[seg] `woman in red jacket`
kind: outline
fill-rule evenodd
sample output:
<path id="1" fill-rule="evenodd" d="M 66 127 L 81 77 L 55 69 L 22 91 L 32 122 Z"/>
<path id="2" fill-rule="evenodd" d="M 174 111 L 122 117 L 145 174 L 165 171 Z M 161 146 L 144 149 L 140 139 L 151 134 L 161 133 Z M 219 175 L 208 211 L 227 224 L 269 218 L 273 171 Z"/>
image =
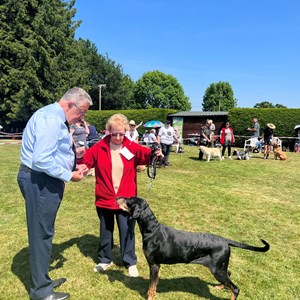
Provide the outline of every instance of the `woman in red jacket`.
<path id="1" fill-rule="evenodd" d="M 88 168 L 94 168 L 96 184 L 95 189 L 95 202 L 96 208 L 100 222 L 100 239 L 98 252 L 98 256 L 100 263 L 94 267 L 94 272 L 104 271 L 113 265 L 112 251 L 113 245 L 114 217 L 116 217 L 120 238 L 120 245 L 121 255 L 124 265 L 128 270 L 129 276 L 134 277 L 138 277 L 138 271 L 136 266 L 137 260 L 135 252 L 135 238 L 134 231 L 135 221 L 129 217 L 129 214 L 119 209 L 116 200 L 117 197 L 131 197 L 137 195 L 137 184 L 136 169 L 137 165 L 146 165 L 150 162 L 151 149 L 142 146 L 126 138 L 125 134 L 129 127 L 127 118 L 121 114 L 116 114 L 111 116 L 107 123 L 106 128 L 109 134 L 85 152 L 84 161 Z"/>
<path id="2" fill-rule="evenodd" d="M 220 142 L 222 145 L 223 146 L 222 151 L 222 160 L 224 160 L 224 156 L 226 148 L 227 146 L 228 150 L 228 157 L 231 161 L 231 146 L 235 141 L 235 139 L 232 127 L 231 127 L 229 122 L 226 122 L 225 127 L 224 127 L 221 129 Z"/>

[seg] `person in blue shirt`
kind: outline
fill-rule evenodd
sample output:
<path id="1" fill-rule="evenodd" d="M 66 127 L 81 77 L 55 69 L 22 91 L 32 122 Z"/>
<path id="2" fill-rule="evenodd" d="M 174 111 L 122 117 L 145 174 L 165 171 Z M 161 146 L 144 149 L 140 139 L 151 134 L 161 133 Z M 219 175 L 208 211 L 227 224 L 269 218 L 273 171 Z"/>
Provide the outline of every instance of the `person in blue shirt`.
<path id="1" fill-rule="evenodd" d="M 53 288 L 66 281 L 66 279 L 51 280 L 48 273 L 54 233 L 54 225 L 56 217 L 64 192 L 65 182 L 72 181 L 80 181 L 89 169 L 84 165 L 76 165 L 76 156 L 74 152 L 68 125 L 75 123 L 84 117 L 92 103 L 91 97 L 83 89 L 75 87 L 68 90 L 58 102 L 46 106 L 36 111 L 29 120 L 23 134 L 20 159 L 21 163 L 17 179 L 22 194 L 25 200 L 27 225 L 29 244 L 31 278 L 30 299 L 61 300 L 69 298 L 70 294 L 53 292 Z"/>

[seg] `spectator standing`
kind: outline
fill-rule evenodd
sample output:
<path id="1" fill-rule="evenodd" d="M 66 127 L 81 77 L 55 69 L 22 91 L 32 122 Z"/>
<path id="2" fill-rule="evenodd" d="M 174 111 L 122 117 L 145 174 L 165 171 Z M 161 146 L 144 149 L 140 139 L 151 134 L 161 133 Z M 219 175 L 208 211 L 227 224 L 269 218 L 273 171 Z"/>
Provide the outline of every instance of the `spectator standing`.
<path id="1" fill-rule="evenodd" d="M 176 151 L 174 152 L 178 153 L 179 152 L 180 142 L 180 134 L 177 128 L 175 126 L 174 131 L 174 146 L 176 146 Z"/>
<path id="2" fill-rule="evenodd" d="M 149 145 L 154 144 L 152 143 L 156 143 L 158 142 L 156 132 L 157 131 L 153 128 L 154 129 L 151 129 L 149 134 L 148 137 L 148 141 Z"/>
<path id="3" fill-rule="evenodd" d="M 175 133 L 173 128 L 171 125 L 171 121 L 167 120 L 166 125 L 160 128 L 158 135 L 158 143 L 160 143 L 161 144 L 162 152 L 164 156 L 162 159 L 162 166 L 164 167 L 168 167 L 169 165 L 169 155 L 171 151 L 172 145 L 173 147 L 174 139 L 177 143 L 177 138 L 175 135 Z"/>
<path id="4" fill-rule="evenodd" d="M 200 132 L 200 146 L 204 146 L 208 147 L 210 142 L 210 132 L 209 127 L 208 120 L 207 120 L 204 126 L 201 127 Z M 204 153 L 200 150 L 199 153 L 199 160 L 202 160 L 203 158 Z"/>
<path id="5" fill-rule="evenodd" d="M 138 143 L 139 139 L 139 134 L 136 128 L 137 128 L 137 126 L 134 120 L 130 120 L 129 125 L 129 130 L 126 131 L 126 135 L 125 136 L 131 141 Z"/>
<path id="6" fill-rule="evenodd" d="M 252 118 L 254 119 L 252 120 L 253 126 L 251 128 L 247 128 L 247 130 L 251 132 L 251 138 L 256 138 L 258 139 L 260 135 L 260 125 L 257 118 Z"/>
<path id="7" fill-rule="evenodd" d="M 88 126 L 89 132 L 88 136 L 87 137 L 87 144 L 88 148 L 92 147 L 94 144 L 100 140 L 100 138 L 95 126 L 90 124 L 89 122 L 86 122 Z"/>
<path id="8" fill-rule="evenodd" d="M 295 131 L 297 131 L 298 140 L 296 140 L 294 147 L 294 151 L 295 153 L 299 153 L 300 151 L 300 128 L 299 128 Z"/>
<path id="9" fill-rule="evenodd" d="M 215 123 L 214 125 L 213 120 L 208 120 L 207 122 L 209 130 L 209 134 L 210 144 L 211 147 L 214 147 L 215 139 Z"/>
<path id="10" fill-rule="evenodd" d="M 224 127 L 221 129 L 220 140 L 221 145 L 223 146 L 222 151 L 222 160 L 224 160 L 224 156 L 226 148 L 228 148 L 228 157 L 231 161 L 232 160 L 231 153 L 231 145 L 236 142 L 235 141 L 234 133 L 232 127 L 231 127 L 229 122 L 226 122 L 225 127 Z"/>
<path id="11" fill-rule="evenodd" d="M 260 125 L 257 118 L 253 118 L 252 121 L 253 126 L 251 128 L 247 128 L 247 130 L 251 132 L 251 138 L 256 140 L 256 145 L 254 150 L 252 151 L 256 152 L 259 152 L 259 154 L 262 150 L 262 143 L 263 142 L 259 141 L 260 131 Z"/>
<path id="12" fill-rule="evenodd" d="M 65 182 L 72 181 L 80 181 L 88 170 L 85 165 L 76 165 L 68 124 L 74 124 L 84 117 L 92 103 L 90 96 L 83 90 L 79 88 L 72 88 L 66 92 L 58 102 L 46 106 L 35 112 L 28 122 L 23 134 L 21 152 L 21 163 L 18 175 L 18 184 L 25 200 L 26 210 L 26 216 L 29 244 L 31 281 L 30 294 L 30 299 L 60 300 L 67 299 L 70 295 L 66 293 L 53 292 L 54 288 L 67 280 L 63 277 L 53 282 L 48 274 L 54 233 L 54 226 L 57 213 L 63 197 Z"/>
<path id="13" fill-rule="evenodd" d="M 135 220 L 130 217 L 128 213 L 121 210 L 116 203 L 117 197 L 132 197 L 137 195 L 137 186 L 136 169 L 138 165 L 147 165 L 150 161 L 151 149 L 130 141 L 125 135 L 129 128 L 127 118 L 121 114 L 115 114 L 109 118 L 106 127 L 108 134 L 95 145 L 86 151 L 84 161 L 88 168 L 95 168 L 95 180 L 96 184 L 95 191 L 95 203 L 97 212 L 100 222 L 100 236 L 98 252 L 98 256 L 100 263 L 93 268 L 95 272 L 105 271 L 113 265 L 112 249 L 113 245 L 114 220 L 115 216 L 119 230 L 121 255 L 124 265 L 128 270 L 129 277 L 138 277 L 137 260 L 135 252 L 135 236 L 134 232 Z M 161 157 L 161 149 L 156 153 Z"/>
<path id="14" fill-rule="evenodd" d="M 262 135 L 262 142 L 264 146 L 264 159 L 268 159 L 271 149 L 271 144 L 273 136 L 273 131 L 276 127 L 274 124 L 270 123 L 268 123 Z"/>
<path id="15" fill-rule="evenodd" d="M 146 129 L 143 135 L 143 141 L 142 139 L 143 143 L 145 143 L 148 147 L 149 145 L 149 131 L 147 130 Z"/>
<path id="16" fill-rule="evenodd" d="M 83 118 L 74 124 L 71 124 L 70 127 L 70 132 L 71 134 L 76 148 L 83 147 L 87 147 L 87 136 L 88 136 L 90 132 L 87 122 Z"/>

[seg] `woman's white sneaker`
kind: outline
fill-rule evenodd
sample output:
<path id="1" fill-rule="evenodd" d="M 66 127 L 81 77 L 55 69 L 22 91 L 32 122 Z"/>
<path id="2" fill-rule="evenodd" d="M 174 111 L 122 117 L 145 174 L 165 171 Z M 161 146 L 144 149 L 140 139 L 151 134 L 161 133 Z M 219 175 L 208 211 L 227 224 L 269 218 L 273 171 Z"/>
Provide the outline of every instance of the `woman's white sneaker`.
<path id="1" fill-rule="evenodd" d="M 128 276 L 131 277 L 138 277 L 139 275 L 138 270 L 136 265 L 131 265 L 133 266 L 129 266 L 128 269 Z"/>
<path id="2" fill-rule="evenodd" d="M 111 263 L 100 263 L 95 266 L 93 270 L 95 271 L 93 272 L 103 272 L 107 270 L 108 269 L 113 266 L 113 262 L 109 262 Z"/>

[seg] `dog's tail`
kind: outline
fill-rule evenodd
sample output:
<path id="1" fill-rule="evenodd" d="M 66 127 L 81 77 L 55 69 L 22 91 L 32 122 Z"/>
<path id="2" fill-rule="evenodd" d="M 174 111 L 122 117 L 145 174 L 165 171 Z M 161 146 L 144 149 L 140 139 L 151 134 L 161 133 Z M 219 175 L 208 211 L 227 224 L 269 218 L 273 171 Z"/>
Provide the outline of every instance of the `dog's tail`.
<path id="1" fill-rule="evenodd" d="M 228 244 L 231 246 L 236 247 L 243 249 L 254 251 L 261 252 L 266 252 L 270 249 L 270 245 L 265 240 L 261 239 L 262 243 L 266 246 L 262 247 L 259 247 L 253 246 L 246 244 L 238 242 L 232 240 L 228 240 Z"/>

